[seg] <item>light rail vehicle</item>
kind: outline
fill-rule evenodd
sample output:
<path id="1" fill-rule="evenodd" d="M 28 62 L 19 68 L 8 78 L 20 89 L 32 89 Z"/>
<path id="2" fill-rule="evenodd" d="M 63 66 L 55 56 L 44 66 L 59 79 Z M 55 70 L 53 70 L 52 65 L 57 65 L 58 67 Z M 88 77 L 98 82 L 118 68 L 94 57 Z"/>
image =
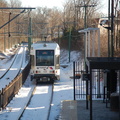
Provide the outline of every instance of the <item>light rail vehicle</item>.
<path id="1" fill-rule="evenodd" d="M 54 80 L 60 80 L 60 59 L 59 61 L 60 57 L 60 48 L 58 44 L 54 42 L 50 41 L 38 41 L 40 42 L 33 43 L 31 46 L 30 54 L 31 62 L 31 69 L 30 74 L 31 72 L 31 78 L 36 79 L 36 83 L 49 81 L 54 82 Z"/>

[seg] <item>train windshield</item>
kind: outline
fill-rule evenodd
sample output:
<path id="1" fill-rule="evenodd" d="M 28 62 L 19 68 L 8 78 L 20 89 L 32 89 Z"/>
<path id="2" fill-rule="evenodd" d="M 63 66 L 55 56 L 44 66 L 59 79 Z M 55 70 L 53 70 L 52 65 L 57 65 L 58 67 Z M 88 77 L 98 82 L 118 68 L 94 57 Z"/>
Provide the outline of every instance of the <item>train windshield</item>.
<path id="1" fill-rule="evenodd" d="M 54 66 L 54 50 L 36 50 L 36 66 Z"/>

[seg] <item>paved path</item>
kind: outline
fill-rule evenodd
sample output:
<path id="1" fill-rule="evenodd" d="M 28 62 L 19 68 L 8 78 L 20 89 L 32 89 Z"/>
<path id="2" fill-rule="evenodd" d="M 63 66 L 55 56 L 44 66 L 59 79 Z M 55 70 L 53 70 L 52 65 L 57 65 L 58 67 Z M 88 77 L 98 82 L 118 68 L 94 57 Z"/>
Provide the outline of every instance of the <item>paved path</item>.
<path id="1" fill-rule="evenodd" d="M 90 120 L 90 112 L 89 108 L 87 111 L 86 106 L 86 102 L 85 100 L 81 100 L 79 101 L 62 101 L 61 104 L 61 110 L 60 119 L 58 120 Z M 111 111 L 110 108 L 106 108 L 106 104 L 102 102 L 104 101 L 100 100 L 94 100 L 93 103 L 93 120 L 120 120 L 119 116 L 119 112 L 117 111 Z"/>

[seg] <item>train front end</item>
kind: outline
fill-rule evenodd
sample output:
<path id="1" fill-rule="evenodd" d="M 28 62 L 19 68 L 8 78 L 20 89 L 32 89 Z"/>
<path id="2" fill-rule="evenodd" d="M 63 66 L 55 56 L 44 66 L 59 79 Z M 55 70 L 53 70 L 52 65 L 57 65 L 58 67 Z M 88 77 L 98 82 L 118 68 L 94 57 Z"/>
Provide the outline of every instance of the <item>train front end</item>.
<path id="1" fill-rule="evenodd" d="M 59 62 L 60 54 L 60 49 L 57 43 L 41 43 L 37 44 L 32 47 L 31 54 L 31 75 L 35 80 L 36 78 L 36 83 L 50 81 L 59 80 L 60 78 L 60 66 Z"/>

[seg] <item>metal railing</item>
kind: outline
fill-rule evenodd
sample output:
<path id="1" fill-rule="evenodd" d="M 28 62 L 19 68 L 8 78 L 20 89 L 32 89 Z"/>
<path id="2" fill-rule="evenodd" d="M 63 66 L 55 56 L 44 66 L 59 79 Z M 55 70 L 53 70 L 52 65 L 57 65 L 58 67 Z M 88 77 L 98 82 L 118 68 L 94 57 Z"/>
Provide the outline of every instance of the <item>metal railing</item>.
<path id="1" fill-rule="evenodd" d="M 89 101 L 90 93 L 90 82 L 89 78 L 87 79 L 84 78 L 83 75 L 87 75 L 85 70 L 84 69 L 84 63 L 82 62 L 74 62 L 73 65 L 74 82 L 74 100 L 79 100 L 83 99 L 84 100 L 88 99 Z M 93 80 L 92 87 L 92 98 L 94 99 L 103 98 L 101 99 L 106 99 L 106 93 L 103 88 L 104 87 L 104 83 L 102 78 L 103 76 L 101 78 L 101 71 L 96 69 L 92 71 L 92 82 Z M 89 77 L 89 74 L 88 75 Z"/>

